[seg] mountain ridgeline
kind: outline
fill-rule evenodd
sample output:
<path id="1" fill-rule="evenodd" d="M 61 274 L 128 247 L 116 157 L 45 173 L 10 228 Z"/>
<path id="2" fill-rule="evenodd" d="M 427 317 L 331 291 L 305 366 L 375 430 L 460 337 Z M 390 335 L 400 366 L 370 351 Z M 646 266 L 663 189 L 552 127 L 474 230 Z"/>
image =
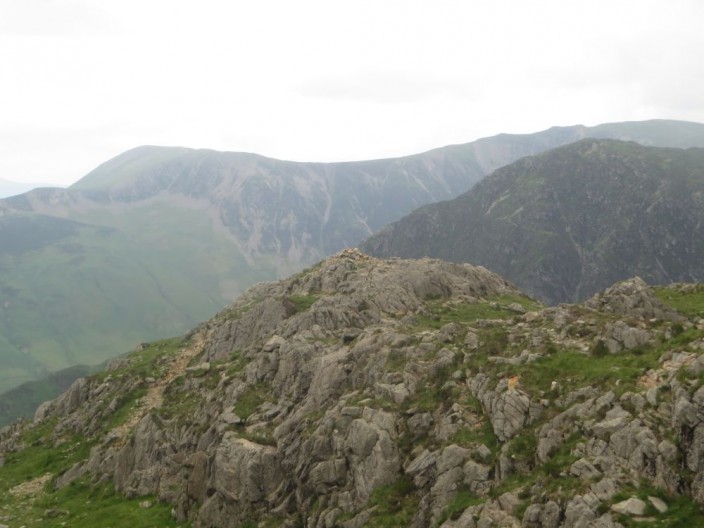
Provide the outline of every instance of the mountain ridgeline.
<path id="1" fill-rule="evenodd" d="M 629 139 L 645 144 L 680 147 L 704 146 L 704 125 L 672 121 L 652 121 L 636 123 L 618 123 L 587 127 L 558 127 L 534 134 L 497 136 L 396 159 L 344 163 L 293 163 L 255 155 L 180 148 L 139 147 L 106 162 L 69 189 L 41 189 L 0 201 L 0 391 L 76 364 L 96 364 L 134 347 L 139 342 L 182 333 L 222 308 L 253 283 L 283 277 L 345 247 L 354 246 L 390 222 L 396 221 L 419 206 L 456 197 L 488 173 L 515 160 L 590 136 Z"/>
<path id="2" fill-rule="evenodd" d="M 550 304 L 582 300 L 615 282 L 636 275 L 653 284 L 704 280 L 704 150 L 645 147 L 632 142 L 586 139 L 576 143 L 523 159 L 496 171 L 466 193 L 453 200 L 426 206 L 384 229 L 361 245 L 364 250 L 377 256 L 432 257 L 483 265 L 509 279 L 526 292 Z"/>
<path id="3" fill-rule="evenodd" d="M 704 286 L 683 283 L 654 289 L 636 277 L 614 285 L 581 304 L 544 307 L 484 267 L 433 260 L 375 259 L 355 250 L 346 250 L 283 281 L 255 285 L 230 306 L 183 337 L 143 345 L 128 356 L 111 362 L 106 371 L 77 380 L 65 394 L 39 407 L 34 419 L 0 429 L 0 519 L 11 527 L 216 528 L 242 527 L 321 528 L 478 528 L 626 528 L 640 526 L 704 526 Z"/>

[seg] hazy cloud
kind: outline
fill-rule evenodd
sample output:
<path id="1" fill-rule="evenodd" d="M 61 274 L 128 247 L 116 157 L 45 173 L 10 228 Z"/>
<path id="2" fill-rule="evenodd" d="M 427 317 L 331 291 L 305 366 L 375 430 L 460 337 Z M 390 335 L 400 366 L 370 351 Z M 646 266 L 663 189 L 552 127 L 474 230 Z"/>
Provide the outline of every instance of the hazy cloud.
<path id="1" fill-rule="evenodd" d="M 19 1 L 3 0 L 0 4 L 0 35 L 35 37 L 44 37 L 92 35 L 103 35 L 117 30 L 117 26 L 114 21 L 110 19 L 107 13 L 98 6 L 99 2 L 93 2 L 74 0 L 23 0 Z"/>
<path id="2" fill-rule="evenodd" d="M 163 144 L 256 152 L 284 159 L 329 161 L 403 155 L 502 132 L 530 132 L 556 125 L 587 124 L 634 119 L 671 118 L 704 121 L 704 64 L 699 55 L 704 46 L 704 2 L 697 0 L 625 0 L 621 1 L 507 0 L 358 0 L 352 2 L 261 0 L 254 2 L 163 0 L 0 0 L 0 178 L 73 181 L 104 160 L 140 144 Z"/>

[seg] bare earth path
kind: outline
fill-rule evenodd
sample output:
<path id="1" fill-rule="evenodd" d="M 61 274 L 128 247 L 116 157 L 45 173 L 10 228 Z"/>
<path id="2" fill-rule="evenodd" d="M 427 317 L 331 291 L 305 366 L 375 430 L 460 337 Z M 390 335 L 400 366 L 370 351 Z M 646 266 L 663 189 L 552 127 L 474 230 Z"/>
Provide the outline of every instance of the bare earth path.
<path id="1" fill-rule="evenodd" d="M 166 374 L 149 387 L 148 391 L 139 401 L 127 420 L 114 428 L 107 435 L 108 440 L 118 447 L 124 444 L 129 434 L 147 413 L 153 409 L 161 407 L 163 403 L 163 395 L 166 387 L 177 377 L 183 374 L 193 358 L 202 353 L 206 339 L 207 333 L 204 329 L 194 335 L 188 346 L 180 349 L 174 357 Z"/>
<path id="2" fill-rule="evenodd" d="M 202 352 L 206 341 L 207 331 L 201 330 L 194 335 L 188 346 L 179 350 L 172 360 L 167 372 L 150 387 L 147 392 L 139 401 L 127 420 L 110 431 L 107 435 L 107 441 L 112 441 L 114 446 L 119 447 L 125 443 L 130 432 L 149 411 L 162 406 L 164 390 L 168 384 L 185 371 L 192 359 Z M 54 476 L 48 473 L 18 485 L 8 491 L 12 496 L 30 499 L 41 493 L 45 484 Z"/>

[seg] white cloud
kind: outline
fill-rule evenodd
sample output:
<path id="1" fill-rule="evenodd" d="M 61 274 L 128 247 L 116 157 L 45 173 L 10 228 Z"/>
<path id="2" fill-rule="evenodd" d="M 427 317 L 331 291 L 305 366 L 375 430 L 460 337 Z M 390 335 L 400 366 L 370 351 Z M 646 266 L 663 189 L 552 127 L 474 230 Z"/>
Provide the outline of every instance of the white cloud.
<path id="1" fill-rule="evenodd" d="M 704 4 L 696 0 L 591 1 L 449 0 L 264 1 L 106 0 L 0 0 L 0 177 L 29 180 L 73 181 L 104 160 L 138 144 L 170 144 L 256 152 L 280 158 L 324 161 L 401 155 L 502 132 L 529 132 L 551 126 L 660 117 L 704 121 L 704 101 L 699 89 L 704 79 L 704 65 L 698 55 L 704 44 L 699 25 L 704 18 Z"/>

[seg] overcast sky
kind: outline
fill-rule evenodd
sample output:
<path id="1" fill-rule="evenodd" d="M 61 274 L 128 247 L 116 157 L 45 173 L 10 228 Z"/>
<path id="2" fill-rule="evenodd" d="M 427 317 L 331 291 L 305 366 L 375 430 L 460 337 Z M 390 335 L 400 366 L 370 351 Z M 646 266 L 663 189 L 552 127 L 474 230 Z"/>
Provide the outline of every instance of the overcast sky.
<path id="1" fill-rule="evenodd" d="M 704 122 L 704 3 L 700 0 L 569 0 L 420 0 L 248 0 L 0 0 L 0 179 L 70 184 L 110 157 L 141 144 L 173 145 L 253 152 L 284 159 L 314 161 L 356 160 L 404 155 L 504 132 L 528 133 L 552 126 L 663 118 Z"/>

